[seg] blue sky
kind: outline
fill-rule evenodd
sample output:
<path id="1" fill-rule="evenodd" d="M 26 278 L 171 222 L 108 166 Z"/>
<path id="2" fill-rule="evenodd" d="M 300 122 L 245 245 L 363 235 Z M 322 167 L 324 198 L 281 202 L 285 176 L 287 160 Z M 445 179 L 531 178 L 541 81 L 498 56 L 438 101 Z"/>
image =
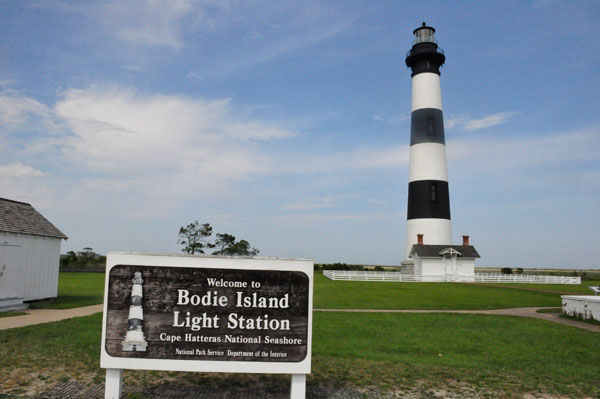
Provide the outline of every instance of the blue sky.
<path id="1" fill-rule="evenodd" d="M 30 202 L 71 238 L 63 243 L 62 252 L 89 246 L 100 252 L 115 251 L 178 252 L 177 229 L 194 220 L 212 223 L 216 232 L 228 232 L 260 249 L 260 256 L 313 258 L 317 261 L 396 265 L 404 259 L 411 97 L 411 79 L 403 60 L 412 43 L 412 31 L 424 20 L 437 29 L 437 40 L 448 56 L 441 74 L 454 241 L 467 233 L 482 256 L 479 266 L 600 268 L 600 21 L 600 3 L 593 1 L 369 1 L 114 1 L 97 2 L 39 1 L 0 2 L 0 197 Z"/>

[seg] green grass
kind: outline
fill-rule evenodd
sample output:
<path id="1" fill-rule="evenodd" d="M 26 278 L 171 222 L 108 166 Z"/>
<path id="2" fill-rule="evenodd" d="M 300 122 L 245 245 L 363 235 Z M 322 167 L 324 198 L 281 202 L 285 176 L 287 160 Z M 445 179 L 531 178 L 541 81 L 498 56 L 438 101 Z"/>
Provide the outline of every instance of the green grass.
<path id="1" fill-rule="evenodd" d="M 594 295 L 593 291 L 589 289 L 589 286 L 600 286 L 600 281 L 592 281 L 588 280 L 586 281 L 582 281 L 580 285 L 562 284 L 532 284 L 510 283 L 487 283 L 484 285 L 503 287 L 535 289 L 538 290 L 562 292 L 569 294 L 575 294 Z"/>
<path id="2" fill-rule="evenodd" d="M 463 283 L 421 283 L 333 281 L 320 274 L 315 274 L 314 297 L 314 308 L 359 309 L 435 309 L 439 310 L 462 309 L 492 309 L 535 306 L 544 307 L 554 307 L 561 306 L 560 294 L 517 289 L 507 286 L 490 287 Z"/>
<path id="3" fill-rule="evenodd" d="M 567 292 L 578 294 L 590 294 L 589 285 L 594 285 L 593 281 L 584 281 L 581 286 L 575 285 L 511 284 L 496 284 L 489 287 L 472 284 L 450 283 L 399 283 L 330 281 L 321 274 L 315 274 L 314 297 L 314 308 L 394 309 L 489 309 L 532 306 L 560 306 L 560 294 L 522 290 L 522 288 Z M 61 272 L 59 276 L 58 298 L 50 301 L 35 302 L 30 305 L 32 309 L 48 308 L 61 309 L 92 305 L 102 303 L 104 286 L 104 273 L 67 273 Z"/>
<path id="4" fill-rule="evenodd" d="M 16 311 L 14 312 L 0 312 L 0 318 L 6 317 L 19 316 L 28 314 L 26 312 Z"/>
<path id="5" fill-rule="evenodd" d="M 58 295 L 56 299 L 31 303 L 30 308 L 35 309 L 65 309 L 93 305 L 103 303 L 104 283 L 105 273 L 67 273 L 59 272 Z"/>
<path id="6" fill-rule="evenodd" d="M 548 308 L 544 309 L 539 309 L 535 312 L 540 313 L 562 313 L 562 308 Z"/>
<path id="7" fill-rule="evenodd" d="M 575 397 L 597 397 L 600 393 L 600 364 L 597 360 L 600 334 L 539 320 L 504 316 L 441 314 L 400 314 L 315 312 L 313 321 L 313 368 L 309 384 L 371 386 L 383 389 L 412 389 L 417 385 L 425 389 L 458 389 L 465 384 L 480 389 L 503 393 L 545 392 Z M 0 331 L 0 376 L 0 392 L 16 392 L 36 380 L 51 385 L 66 378 L 99 383 L 103 381 L 104 371 L 99 368 L 101 314 L 89 316 L 40 325 Z M 172 382 L 210 381 L 215 376 L 203 374 L 143 371 L 125 371 L 126 383 L 156 384 L 168 379 Z M 245 385 L 250 378 L 261 377 L 241 375 L 215 377 L 217 381 L 226 377 L 228 384 Z M 286 384 L 287 378 L 281 378 L 281 383 Z"/>
<path id="8" fill-rule="evenodd" d="M 539 320 L 502 316 L 439 314 L 384 314 L 378 313 L 346 314 L 319 312 L 314 314 L 313 345 L 315 379 L 334 378 L 343 381 L 361 381 L 362 385 L 394 386 L 402 384 L 408 387 L 418 380 L 424 380 L 434 387 L 445 381 L 455 380 L 478 386 L 513 392 L 545 391 L 578 397 L 600 395 L 600 364 L 597 360 L 600 334 Z"/>

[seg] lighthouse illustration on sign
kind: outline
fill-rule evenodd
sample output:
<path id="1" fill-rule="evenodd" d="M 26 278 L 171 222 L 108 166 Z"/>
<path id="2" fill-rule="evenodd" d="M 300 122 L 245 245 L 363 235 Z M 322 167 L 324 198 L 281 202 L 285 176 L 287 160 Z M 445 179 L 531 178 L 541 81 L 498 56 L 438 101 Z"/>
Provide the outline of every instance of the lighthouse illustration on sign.
<path id="1" fill-rule="evenodd" d="M 128 325 L 126 336 L 122 343 L 122 351 L 145 352 L 147 347 L 147 342 L 145 339 L 143 331 L 143 305 L 142 307 L 143 290 L 142 286 L 143 282 L 142 276 L 140 272 L 135 272 L 132 280 L 131 303 L 129 310 Z"/>
<path id="2" fill-rule="evenodd" d="M 413 245 L 417 244 L 417 234 L 422 235 L 428 244 L 439 245 L 450 245 L 452 241 L 446 152 L 440 84 L 440 67 L 445 63 L 445 56 L 442 49 L 438 47 L 435 37 L 435 28 L 427 26 L 424 21 L 422 26 L 414 30 L 414 40 L 413 45 L 406 58 L 406 64 L 412 71 L 412 104 L 407 218 L 406 255 L 407 259 Z"/>

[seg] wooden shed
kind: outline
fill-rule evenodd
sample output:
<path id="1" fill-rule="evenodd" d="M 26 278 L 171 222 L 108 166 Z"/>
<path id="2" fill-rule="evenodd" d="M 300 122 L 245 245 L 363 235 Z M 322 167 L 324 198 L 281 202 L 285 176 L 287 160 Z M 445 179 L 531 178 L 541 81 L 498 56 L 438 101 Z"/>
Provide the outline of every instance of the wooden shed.
<path id="1" fill-rule="evenodd" d="M 29 204 L 12 200 L 0 198 L 0 311 L 24 306 L 22 302 L 57 297 L 61 240 L 68 237 Z"/>

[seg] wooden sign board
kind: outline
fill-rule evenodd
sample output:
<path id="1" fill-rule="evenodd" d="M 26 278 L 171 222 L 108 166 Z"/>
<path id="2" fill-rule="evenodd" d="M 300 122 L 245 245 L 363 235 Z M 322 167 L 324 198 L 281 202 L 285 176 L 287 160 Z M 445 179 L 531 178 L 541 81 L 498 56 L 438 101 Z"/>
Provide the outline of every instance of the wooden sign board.
<path id="1" fill-rule="evenodd" d="M 312 260 L 204 256 L 152 255 L 125 253 L 109 253 L 107 257 L 101 356 L 101 367 L 109 369 L 137 369 L 218 372 L 236 372 L 302 374 L 310 374 L 311 362 L 313 266 Z"/>

